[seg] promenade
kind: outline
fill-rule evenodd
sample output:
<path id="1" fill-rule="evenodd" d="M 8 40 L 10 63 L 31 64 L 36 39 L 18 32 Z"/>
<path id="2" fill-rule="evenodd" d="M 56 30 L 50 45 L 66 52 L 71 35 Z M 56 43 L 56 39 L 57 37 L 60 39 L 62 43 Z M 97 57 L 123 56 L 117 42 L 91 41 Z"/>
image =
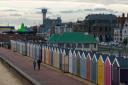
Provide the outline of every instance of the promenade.
<path id="1" fill-rule="evenodd" d="M 42 64 L 41 67 L 40 72 L 39 70 L 35 70 L 34 72 L 33 67 L 33 63 L 32 65 L 33 61 L 32 58 L 25 56 L 23 56 L 17 53 L 10 50 L 4 48 L 0 48 L 0 57 L 2 57 L 9 61 L 18 68 L 25 73 L 34 80 L 38 82 L 42 85 L 93 85 L 93 84 L 88 82 L 84 80 L 69 74 L 65 73 L 64 73 L 49 66 L 45 65 Z"/>

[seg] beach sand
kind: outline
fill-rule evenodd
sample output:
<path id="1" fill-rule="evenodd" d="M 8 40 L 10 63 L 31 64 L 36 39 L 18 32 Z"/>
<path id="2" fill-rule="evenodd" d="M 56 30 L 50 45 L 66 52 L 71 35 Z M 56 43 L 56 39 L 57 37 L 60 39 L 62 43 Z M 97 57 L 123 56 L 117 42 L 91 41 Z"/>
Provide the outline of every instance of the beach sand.
<path id="1" fill-rule="evenodd" d="M 5 67 L 4 66 L 0 61 L 0 85 L 23 85 L 21 81 L 17 79 L 15 75 L 9 72 L 9 70 Z"/>

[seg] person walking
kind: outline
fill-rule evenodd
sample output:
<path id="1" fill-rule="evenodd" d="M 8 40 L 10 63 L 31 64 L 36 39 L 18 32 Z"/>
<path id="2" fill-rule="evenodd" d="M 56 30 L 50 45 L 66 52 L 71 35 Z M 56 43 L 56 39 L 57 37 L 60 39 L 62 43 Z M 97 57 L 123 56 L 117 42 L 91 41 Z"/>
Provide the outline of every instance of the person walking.
<path id="1" fill-rule="evenodd" d="M 40 68 L 41 60 L 39 58 L 37 61 L 38 66 L 38 70 L 40 70 Z"/>
<path id="2" fill-rule="evenodd" d="M 36 68 L 36 60 L 34 58 L 33 65 L 34 71 Z"/>

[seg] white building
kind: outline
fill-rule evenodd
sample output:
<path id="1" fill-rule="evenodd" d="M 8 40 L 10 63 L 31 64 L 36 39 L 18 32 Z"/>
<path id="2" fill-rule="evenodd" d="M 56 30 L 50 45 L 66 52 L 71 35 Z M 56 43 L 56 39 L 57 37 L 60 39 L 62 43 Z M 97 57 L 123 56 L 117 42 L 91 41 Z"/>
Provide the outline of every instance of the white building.
<path id="1" fill-rule="evenodd" d="M 125 23 L 122 30 L 122 40 L 125 40 L 123 39 L 128 38 L 128 18 L 125 22 Z"/>
<path id="2" fill-rule="evenodd" d="M 121 42 L 122 41 L 121 32 L 121 28 L 115 28 L 114 31 L 114 42 Z"/>

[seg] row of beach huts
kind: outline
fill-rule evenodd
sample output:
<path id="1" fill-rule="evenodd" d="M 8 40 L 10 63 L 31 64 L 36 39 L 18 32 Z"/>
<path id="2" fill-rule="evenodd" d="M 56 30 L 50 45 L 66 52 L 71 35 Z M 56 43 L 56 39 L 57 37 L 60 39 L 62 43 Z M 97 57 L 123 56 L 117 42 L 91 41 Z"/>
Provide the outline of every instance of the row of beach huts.
<path id="1" fill-rule="evenodd" d="M 27 42 L 21 41 L 17 41 L 11 40 L 11 49 L 14 51 L 26 56 L 30 57 L 34 59 L 39 59 L 45 64 L 50 65 L 65 72 L 69 72 L 70 74 L 78 76 L 84 79 L 94 83 L 98 85 L 121 85 L 121 83 L 128 85 L 128 59 L 123 57 L 117 57 L 113 55 L 102 54 L 97 52 L 89 51 L 88 52 L 86 51 L 71 49 L 61 48 L 50 46 L 48 46 L 44 44 Z"/>

